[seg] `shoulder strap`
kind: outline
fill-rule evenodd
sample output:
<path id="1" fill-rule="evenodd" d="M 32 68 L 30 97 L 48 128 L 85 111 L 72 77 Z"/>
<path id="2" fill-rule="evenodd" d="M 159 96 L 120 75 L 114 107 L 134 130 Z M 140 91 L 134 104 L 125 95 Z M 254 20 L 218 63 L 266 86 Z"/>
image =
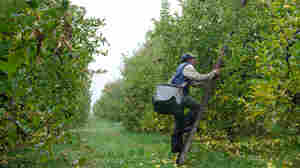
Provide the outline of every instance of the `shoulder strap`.
<path id="1" fill-rule="evenodd" d="M 177 71 L 182 70 L 182 72 L 184 68 L 188 65 L 189 65 L 189 63 L 185 63 L 187 62 L 181 64 L 177 67 L 176 72 L 172 77 L 170 81 L 170 83 L 173 83 L 173 80 L 181 73 Z"/>
<path id="2" fill-rule="evenodd" d="M 183 65 L 183 69 L 188 65 L 192 65 L 190 63 L 186 63 Z"/>

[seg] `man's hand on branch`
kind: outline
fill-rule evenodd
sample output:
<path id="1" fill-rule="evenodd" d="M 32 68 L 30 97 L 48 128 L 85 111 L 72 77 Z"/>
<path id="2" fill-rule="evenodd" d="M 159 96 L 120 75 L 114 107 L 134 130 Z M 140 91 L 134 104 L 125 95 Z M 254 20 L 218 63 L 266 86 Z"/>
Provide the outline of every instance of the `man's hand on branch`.
<path id="1" fill-rule="evenodd" d="M 216 76 L 219 76 L 220 72 L 220 69 L 221 68 L 217 67 L 214 69 Z"/>
<path id="2" fill-rule="evenodd" d="M 222 47 L 220 50 L 220 55 L 224 56 L 225 54 L 225 47 Z"/>

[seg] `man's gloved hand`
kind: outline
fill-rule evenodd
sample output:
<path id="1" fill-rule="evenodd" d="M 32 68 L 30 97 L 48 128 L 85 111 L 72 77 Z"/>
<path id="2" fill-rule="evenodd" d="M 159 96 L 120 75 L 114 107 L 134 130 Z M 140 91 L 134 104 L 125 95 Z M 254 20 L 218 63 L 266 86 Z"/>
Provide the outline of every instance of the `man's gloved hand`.
<path id="1" fill-rule="evenodd" d="M 220 74 L 220 68 L 218 67 L 215 69 L 214 70 L 217 76 Z"/>
<path id="2" fill-rule="evenodd" d="M 220 68 L 216 68 L 213 70 L 215 73 L 215 77 L 214 75 L 213 79 L 217 79 L 219 77 L 220 73 Z"/>

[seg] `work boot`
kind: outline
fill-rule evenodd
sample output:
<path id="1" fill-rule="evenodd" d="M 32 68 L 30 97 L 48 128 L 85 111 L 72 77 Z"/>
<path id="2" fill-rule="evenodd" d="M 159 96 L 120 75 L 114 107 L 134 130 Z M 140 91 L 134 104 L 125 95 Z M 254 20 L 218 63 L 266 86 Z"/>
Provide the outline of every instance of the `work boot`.
<path id="1" fill-rule="evenodd" d="M 193 127 L 191 126 L 187 126 L 189 127 L 185 127 L 183 131 L 185 133 L 191 132 L 193 129 Z M 200 129 L 198 128 L 196 128 L 196 132 L 200 133 Z"/>
<path id="2" fill-rule="evenodd" d="M 184 121 L 185 125 L 184 123 L 185 127 L 187 127 L 192 126 L 196 120 L 197 113 L 195 112 L 189 112 L 187 116 L 185 117 Z"/>
<path id="3" fill-rule="evenodd" d="M 180 153 L 183 147 L 183 134 L 179 133 L 181 134 L 176 133 L 178 134 L 173 134 L 171 137 L 171 152 L 174 153 L 178 153 L 178 152 Z"/>

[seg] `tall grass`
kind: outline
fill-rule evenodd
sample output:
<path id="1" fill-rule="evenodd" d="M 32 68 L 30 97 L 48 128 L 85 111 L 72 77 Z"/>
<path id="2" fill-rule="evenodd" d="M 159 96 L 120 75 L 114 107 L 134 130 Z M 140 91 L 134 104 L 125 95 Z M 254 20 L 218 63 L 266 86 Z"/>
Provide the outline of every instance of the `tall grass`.
<path id="1" fill-rule="evenodd" d="M 55 154 L 53 158 L 45 163 L 27 163 L 25 167 L 62 168 L 69 168 L 76 163 L 80 162 L 84 168 L 169 168 L 173 168 L 177 167 L 175 163 L 176 155 L 170 152 L 169 135 L 163 135 L 156 133 L 141 133 L 131 132 L 124 128 L 121 123 L 98 119 L 90 119 L 88 124 L 86 126 L 79 129 L 73 130 L 73 142 L 68 144 L 55 145 L 54 150 Z M 259 160 L 254 156 L 245 158 L 233 156 L 227 152 L 212 150 L 207 144 L 195 139 L 193 148 L 187 156 L 188 157 L 186 163 L 183 167 L 200 167 L 213 168 L 217 167 L 228 168 L 241 168 L 264 167 L 268 166 L 264 160 Z M 7 167 L 12 168 L 20 167 L 21 164 L 12 163 Z M 27 157 L 35 158 L 40 156 L 39 154 L 29 153 Z"/>

